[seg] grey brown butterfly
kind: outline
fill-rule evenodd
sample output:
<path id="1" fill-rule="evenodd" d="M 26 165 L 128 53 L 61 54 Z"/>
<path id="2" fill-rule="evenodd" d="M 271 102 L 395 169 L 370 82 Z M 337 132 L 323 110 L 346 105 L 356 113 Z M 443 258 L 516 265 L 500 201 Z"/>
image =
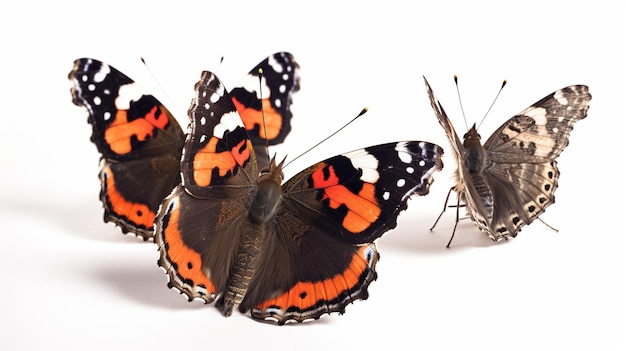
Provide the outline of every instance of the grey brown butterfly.
<path id="1" fill-rule="evenodd" d="M 443 108 L 436 98 L 430 86 L 424 76 L 426 86 L 432 107 L 450 142 L 457 165 L 455 173 L 455 184 L 450 190 L 444 206 L 445 211 L 450 193 L 454 190 L 457 195 L 457 218 L 448 247 L 451 242 L 459 220 L 458 209 L 464 204 L 471 220 L 494 241 L 515 237 L 522 227 L 537 219 L 555 200 L 554 194 L 558 184 L 559 172 L 556 159 L 569 143 L 569 137 L 575 123 L 586 117 L 591 96 L 586 85 L 574 85 L 559 89 L 538 101 L 511 118 L 502 125 L 482 144 L 475 124 L 470 128 L 461 141 Z M 443 210 L 431 229 L 433 229 L 441 217 Z"/>

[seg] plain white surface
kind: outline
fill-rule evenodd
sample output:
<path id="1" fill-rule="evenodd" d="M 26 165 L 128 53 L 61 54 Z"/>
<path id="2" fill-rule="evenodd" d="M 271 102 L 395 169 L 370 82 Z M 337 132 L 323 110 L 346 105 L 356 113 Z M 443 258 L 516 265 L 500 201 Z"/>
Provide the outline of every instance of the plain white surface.
<path id="1" fill-rule="evenodd" d="M 622 170 L 623 104 L 623 11 L 615 1 L 526 1 L 511 3 L 433 1 L 426 4 L 396 1 L 314 2 L 273 1 L 135 2 L 36 1 L 5 4 L 0 12 L 1 47 L 0 84 L 3 114 L 0 132 L 0 222 L 3 227 L 0 264 L 3 270 L 0 306 L 0 350 L 42 349 L 161 350 L 272 348 L 325 349 L 373 349 L 393 345 L 407 349 L 436 350 L 482 349 L 487 350 L 585 349 L 612 350 L 624 348 L 624 226 L 618 221 L 623 212 Z M 279 49 L 292 52 L 301 66 L 302 90 L 295 96 L 293 130 L 278 154 L 294 157 L 367 107 L 371 110 L 346 130 L 287 168 L 288 175 L 334 154 L 377 143 L 407 139 L 429 140 L 450 149 L 429 105 L 421 76 L 425 75 L 459 131 L 464 129 L 452 76 L 459 74 L 461 94 L 469 124 L 482 118 L 503 79 L 510 81 L 480 130 L 484 138 L 509 117 L 556 89 L 572 84 L 588 84 L 593 98 L 588 116 L 576 125 L 567 148 L 558 161 L 561 175 L 556 201 L 541 218 L 561 231 L 556 234 L 538 222 L 527 227 L 511 242 L 494 244 L 469 221 L 461 222 L 452 249 L 445 248 L 454 220 L 454 211 L 447 211 L 435 232 L 427 231 L 442 207 L 454 167 L 449 151 L 428 196 L 411 200 L 396 229 L 379 239 L 379 279 L 370 286 L 370 299 L 348 306 L 345 315 L 327 316 L 316 322 L 280 327 L 256 322 L 239 313 L 224 319 L 213 306 L 190 302 L 166 286 L 166 276 L 157 265 L 156 246 L 122 234 L 111 224 L 104 224 L 98 196 L 98 154 L 90 141 L 86 113 L 71 103 L 67 75 L 75 58 L 87 56 L 106 61 L 143 84 L 175 112 L 182 126 L 187 126 L 186 111 L 201 70 L 215 70 L 227 86 L 235 85 L 254 64 Z M 161 91 L 138 57 L 143 56 L 166 92 Z"/>

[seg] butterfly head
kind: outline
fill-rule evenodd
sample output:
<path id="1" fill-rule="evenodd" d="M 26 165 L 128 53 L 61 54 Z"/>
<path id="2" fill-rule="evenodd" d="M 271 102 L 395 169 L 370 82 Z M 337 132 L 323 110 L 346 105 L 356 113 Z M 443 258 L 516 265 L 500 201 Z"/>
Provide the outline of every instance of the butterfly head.
<path id="1" fill-rule="evenodd" d="M 259 177 L 257 183 L 260 184 L 266 182 L 275 182 L 280 186 L 284 178 L 283 167 L 285 162 L 286 156 L 277 166 L 276 161 L 276 156 L 273 156 L 270 162 L 270 165 L 261 169 Z"/>
<path id="2" fill-rule="evenodd" d="M 481 144 L 481 137 L 478 133 L 476 128 L 476 124 L 474 124 L 467 133 L 465 133 L 463 137 L 464 141 L 463 140 L 463 145 L 465 149 L 469 149 L 473 146 L 480 146 Z"/>

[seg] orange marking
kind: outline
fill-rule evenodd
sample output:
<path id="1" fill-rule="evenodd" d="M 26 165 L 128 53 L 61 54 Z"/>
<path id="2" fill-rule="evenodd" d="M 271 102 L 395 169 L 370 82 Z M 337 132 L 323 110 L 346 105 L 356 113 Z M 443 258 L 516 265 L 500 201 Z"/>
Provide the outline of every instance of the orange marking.
<path id="1" fill-rule="evenodd" d="M 127 110 L 121 110 L 117 111 L 115 118 L 111 125 L 105 130 L 104 137 L 106 141 L 109 145 L 112 151 L 118 154 L 127 154 L 132 150 L 131 137 L 136 136 L 137 140 L 142 141 L 153 136 L 154 128 L 164 129 L 169 123 L 167 112 L 163 106 L 159 105 L 153 107 L 150 112 L 143 117 L 129 122 L 128 119 Z M 157 111 L 160 111 L 160 115 L 157 118 Z"/>
<path id="2" fill-rule="evenodd" d="M 344 186 L 338 184 L 339 180 L 332 165 L 328 167 L 329 175 L 328 179 L 324 179 L 323 167 L 314 172 L 311 176 L 313 180 L 313 187 L 324 189 L 324 199 L 329 199 L 329 207 L 333 209 L 337 209 L 343 204 L 348 207 L 348 211 L 342 223 L 343 227 L 353 233 L 359 233 L 365 230 L 380 217 L 381 211 L 375 196 L 375 185 L 368 183 L 364 183 L 363 187 L 358 194 L 355 194 Z"/>
<path id="3" fill-rule="evenodd" d="M 176 265 L 176 272 L 185 280 L 191 280 L 194 286 L 198 286 L 202 285 L 206 287 L 208 295 L 216 293 L 216 289 L 214 285 L 202 271 L 202 259 L 199 253 L 191 249 L 183 242 L 181 234 L 178 229 L 179 217 L 179 209 L 177 208 L 170 212 L 170 216 L 168 225 L 164 230 L 164 241 L 167 245 L 167 254 L 171 262 Z"/>
<path id="4" fill-rule="evenodd" d="M 273 109 L 269 100 L 270 99 L 262 99 L 262 107 L 265 119 L 262 112 L 253 108 L 249 108 L 245 106 L 234 97 L 231 98 L 236 108 L 244 123 L 246 130 L 253 130 L 256 124 L 260 126 L 259 132 L 261 138 L 271 140 L 277 137 L 283 124 L 283 119 L 280 113 Z M 265 121 L 265 129 L 263 126 L 263 121 Z"/>
<path id="5" fill-rule="evenodd" d="M 211 184 L 213 169 L 217 168 L 219 171 L 219 176 L 224 177 L 230 172 L 234 172 L 237 165 L 242 166 L 250 157 L 250 150 L 252 146 L 249 140 L 243 140 L 232 148 L 230 151 L 216 152 L 216 146 L 220 139 L 213 136 L 205 146 L 195 155 L 193 163 L 194 172 L 193 176 L 195 181 L 198 186 L 207 186 Z M 246 147 L 242 149 L 243 143 L 247 143 Z"/>
<path id="6" fill-rule="evenodd" d="M 134 224 L 148 228 L 152 228 L 154 223 L 155 213 L 146 205 L 129 201 L 124 198 L 121 193 L 118 192 L 116 188 L 113 174 L 108 168 L 102 172 L 106 172 L 107 177 L 106 180 L 108 200 L 112 207 L 112 212 L 117 215 L 121 215 L 125 217 Z"/>
<path id="7" fill-rule="evenodd" d="M 342 293 L 358 286 L 360 282 L 359 277 L 368 268 L 368 263 L 363 257 L 365 256 L 364 252 L 370 246 L 364 246 L 359 249 L 358 253 L 354 255 L 348 267 L 342 272 L 332 277 L 322 281 L 310 282 L 298 282 L 290 289 L 277 298 L 266 301 L 255 307 L 261 310 L 264 310 L 272 306 L 277 306 L 281 309 L 285 310 L 293 306 L 303 310 L 314 307 L 318 301 L 330 301 L 337 298 Z"/>

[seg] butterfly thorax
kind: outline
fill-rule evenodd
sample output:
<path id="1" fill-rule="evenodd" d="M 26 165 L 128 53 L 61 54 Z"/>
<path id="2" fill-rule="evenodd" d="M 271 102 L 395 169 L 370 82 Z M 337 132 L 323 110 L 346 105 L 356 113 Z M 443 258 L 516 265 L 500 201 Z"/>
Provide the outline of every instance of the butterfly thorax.
<path id="1" fill-rule="evenodd" d="M 463 147 L 467 150 L 464 156 L 464 160 L 465 165 L 470 173 L 481 173 L 485 167 L 487 158 L 485 150 L 481 143 L 480 136 L 477 131 L 474 124 L 471 129 L 464 135 Z"/>
<path id="2" fill-rule="evenodd" d="M 284 160 L 278 165 L 276 165 L 275 159 L 272 159 L 270 165 L 266 168 L 260 171 L 260 175 L 257 181 L 257 191 L 253 198 L 249 211 L 248 216 L 251 221 L 256 224 L 263 224 L 272 216 L 280 201 L 282 192 L 281 189 L 281 184 L 284 176 L 282 170 Z"/>

